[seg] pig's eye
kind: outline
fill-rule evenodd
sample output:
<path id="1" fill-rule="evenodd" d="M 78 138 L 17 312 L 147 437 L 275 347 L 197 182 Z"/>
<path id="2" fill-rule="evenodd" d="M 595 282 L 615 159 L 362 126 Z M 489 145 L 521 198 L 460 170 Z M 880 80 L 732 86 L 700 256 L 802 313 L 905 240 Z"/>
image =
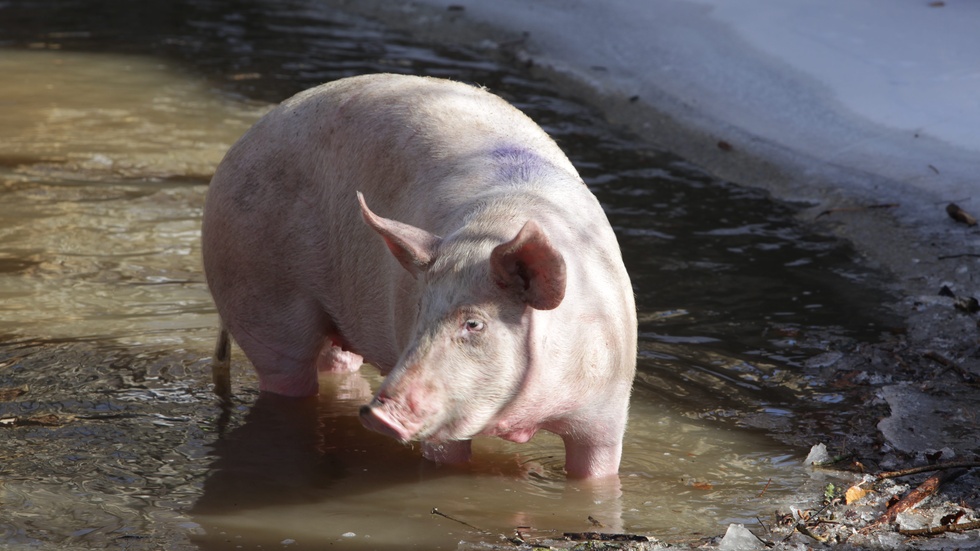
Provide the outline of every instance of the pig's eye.
<path id="1" fill-rule="evenodd" d="M 484 329 L 485 325 L 482 321 L 474 319 L 467 319 L 463 325 L 465 330 L 469 332 L 479 332 Z"/>

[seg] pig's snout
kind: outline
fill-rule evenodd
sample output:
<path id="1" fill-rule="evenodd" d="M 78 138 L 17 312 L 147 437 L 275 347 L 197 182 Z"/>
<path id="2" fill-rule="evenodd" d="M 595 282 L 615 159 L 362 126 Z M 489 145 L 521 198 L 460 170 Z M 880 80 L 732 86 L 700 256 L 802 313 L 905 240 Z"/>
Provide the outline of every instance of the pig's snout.
<path id="1" fill-rule="evenodd" d="M 362 425 L 371 430 L 377 432 L 404 442 L 410 441 L 417 431 L 412 428 L 407 427 L 393 415 L 389 407 L 377 399 L 370 403 L 361 407 L 359 411 L 359 415 Z"/>

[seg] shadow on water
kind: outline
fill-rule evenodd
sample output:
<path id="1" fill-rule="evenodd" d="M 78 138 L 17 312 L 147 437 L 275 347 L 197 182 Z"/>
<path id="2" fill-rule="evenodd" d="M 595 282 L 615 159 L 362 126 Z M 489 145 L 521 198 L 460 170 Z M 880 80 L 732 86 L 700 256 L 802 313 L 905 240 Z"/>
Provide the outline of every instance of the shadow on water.
<path id="1" fill-rule="evenodd" d="M 597 114 L 501 61 L 498 51 L 424 45 L 375 23 L 331 10 L 316 1 L 202 1 L 51 0 L 0 4 L 0 66 L 8 80 L 0 95 L 0 315 L 0 431 L 11 445 L 0 447 L 1 543 L 95 548 L 123 543 L 132 548 L 272 546 L 287 540 L 348 548 L 455 548 L 459 541 L 491 541 L 521 525 L 540 530 L 590 530 L 590 515 L 613 527 L 661 536 L 720 533 L 728 522 L 753 523 L 803 484 L 798 450 L 779 443 L 770 436 L 805 429 L 825 440 L 846 429 L 833 415 L 806 416 L 829 407 L 842 414 L 858 406 L 845 403 L 808 369 L 820 357 L 873 338 L 887 325 L 879 279 L 840 241 L 811 233 L 795 219 L 796 206 L 772 201 L 763 193 L 716 180 L 668 153 L 653 151 L 608 127 Z M 255 379 L 239 351 L 234 364 L 237 400 L 224 431 L 216 424 L 222 413 L 207 390 L 207 362 L 217 321 L 201 273 L 198 242 L 205 183 L 224 151 L 272 103 L 324 81 L 375 71 L 436 75 L 482 84 L 524 109 L 557 139 L 603 204 L 619 238 L 636 293 L 640 319 L 639 368 L 619 488 L 593 488 L 563 480 L 561 440 L 543 434 L 522 447 L 498 441 L 476 442 L 474 464 L 464 468 L 436 467 L 420 459 L 418 451 L 361 429 L 354 413 L 379 381 L 372 373 L 323 381 L 329 390 L 318 400 L 288 401 L 254 394 Z M 430 513 L 433 507 L 466 521 L 471 527 Z"/>
<path id="2" fill-rule="evenodd" d="M 617 480 L 595 483 L 564 481 L 555 453 L 561 453 L 560 445 L 545 449 L 544 455 L 533 459 L 517 447 L 482 441 L 476 444 L 477 460 L 462 466 L 440 466 L 422 459 L 417 447 L 404 445 L 361 428 L 355 412 L 372 393 L 367 377 L 356 373 L 323 376 L 320 399 L 292 399 L 261 393 L 240 424 L 214 443 L 210 471 L 191 513 L 210 535 L 193 539 L 204 549 L 221 549 L 241 542 L 244 524 L 247 542 L 275 545 L 286 534 L 307 544 L 329 545 L 340 541 L 348 548 L 453 548 L 460 540 L 490 538 L 511 532 L 516 526 L 533 526 L 536 530 L 586 529 L 589 515 L 605 519 L 620 528 L 621 487 Z M 238 538 L 214 537 L 222 533 L 234 533 Z M 380 377 L 370 377 L 370 383 L 380 384 Z"/>

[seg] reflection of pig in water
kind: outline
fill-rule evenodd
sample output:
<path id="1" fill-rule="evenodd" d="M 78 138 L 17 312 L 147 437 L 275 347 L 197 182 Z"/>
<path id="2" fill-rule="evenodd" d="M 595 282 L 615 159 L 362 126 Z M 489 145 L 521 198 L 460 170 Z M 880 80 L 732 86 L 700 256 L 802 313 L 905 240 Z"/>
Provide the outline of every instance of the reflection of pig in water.
<path id="1" fill-rule="evenodd" d="M 372 402 L 360 411 L 365 426 L 403 441 L 421 440 L 425 457 L 446 463 L 469 458 L 469 438 L 485 434 L 524 443 L 540 428 L 562 436 L 566 449 L 566 471 L 573 477 L 598 477 L 617 473 L 635 364 L 636 322 L 632 290 L 613 231 L 599 205 L 556 144 L 531 120 L 496 96 L 470 86 L 437 79 L 390 75 L 347 78 L 300 93 L 265 116 L 227 153 L 210 184 L 203 224 L 203 255 L 208 282 L 224 325 L 258 370 L 261 391 L 302 397 L 317 393 L 317 370 L 356 369 L 362 357 L 388 375 Z"/>

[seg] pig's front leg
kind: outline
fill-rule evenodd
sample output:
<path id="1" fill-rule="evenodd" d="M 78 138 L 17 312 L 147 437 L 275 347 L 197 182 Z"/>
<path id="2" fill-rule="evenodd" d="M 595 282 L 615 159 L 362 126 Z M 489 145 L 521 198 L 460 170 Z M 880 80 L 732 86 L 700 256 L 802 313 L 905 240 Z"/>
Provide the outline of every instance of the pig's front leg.
<path id="1" fill-rule="evenodd" d="M 459 440 L 457 441 L 449 441 L 438 443 L 426 442 L 422 442 L 422 455 L 427 459 L 434 462 L 442 464 L 461 464 L 469 461 L 471 454 L 471 440 Z"/>
<path id="2" fill-rule="evenodd" d="M 577 435 L 562 435 L 565 448 L 566 460 L 565 469 L 568 477 L 588 479 L 606 477 L 618 475 L 622 449 L 622 441 L 601 444 L 582 439 Z"/>

